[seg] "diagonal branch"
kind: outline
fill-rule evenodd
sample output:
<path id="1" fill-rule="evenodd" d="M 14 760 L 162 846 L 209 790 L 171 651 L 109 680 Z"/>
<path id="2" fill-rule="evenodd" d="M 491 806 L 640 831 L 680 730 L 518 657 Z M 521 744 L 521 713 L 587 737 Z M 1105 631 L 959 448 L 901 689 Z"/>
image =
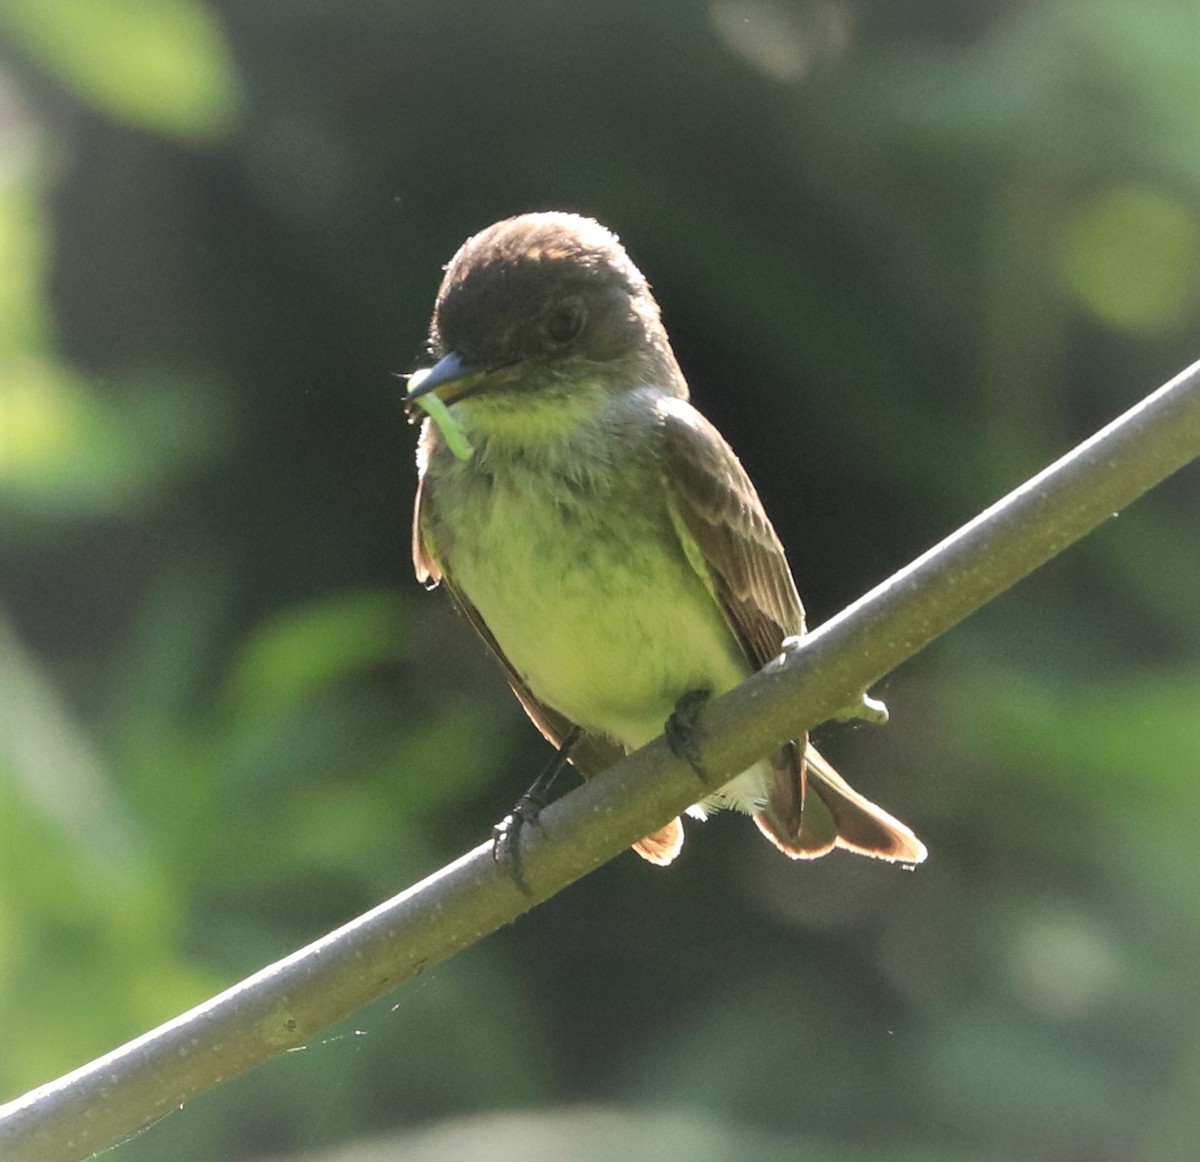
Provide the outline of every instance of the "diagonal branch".
<path id="1" fill-rule="evenodd" d="M 546 809 L 537 829 L 522 837 L 522 864 L 530 893 L 521 892 L 486 843 L 402 894 L 206 1003 L 68 1075 L 0 1108 L 0 1156 L 8 1162 L 66 1162 L 83 1158 L 196 1095 L 312 1037 L 322 1029 L 524 913 L 671 819 L 698 796 L 694 774 L 659 738 Z M 852 705 L 869 685 L 1200 453 L 1200 367 L 1199 362 L 801 641 L 784 666 L 761 672 L 704 708 L 705 763 L 714 778 L 729 778 L 790 738 Z"/>

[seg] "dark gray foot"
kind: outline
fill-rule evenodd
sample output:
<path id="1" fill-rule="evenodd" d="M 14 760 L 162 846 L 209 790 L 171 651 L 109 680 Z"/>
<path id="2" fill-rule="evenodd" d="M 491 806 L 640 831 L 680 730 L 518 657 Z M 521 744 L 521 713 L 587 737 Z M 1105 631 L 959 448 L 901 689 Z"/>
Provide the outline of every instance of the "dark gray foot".
<path id="1" fill-rule="evenodd" d="M 509 814 L 493 828 L 493 846 L 492 855 L 495 862 L 507 865 L 514 881 L 527 895 L 531 894 L 521 866 L 520 833 L 526 825 L 536 826 L 541 810 L 547 805 L 550 789 L 569 761 L 571 751 L 583 732 L 577 726 L 561 744 L 553 759 L 517 801 Z"/>
<path id="2" fill-rule="evenodd" d="M 711 690 L 701 689 L 687 692 L 679 699 L 673 712 L 665 724 L 664 735 L 673 752 L 690 765 L 700 782 L 707 787 L 711 783 L 703 761 L 700 731 L 697 720 L 701 709 L 711 696 Z"/>
<path id="3" fill-rule="evenodd" d="M 530 792 L 525 792 L 508 815 L 493 827 L 493 844 L 492 853 L 493 861 L 506 866 L 515 884 L 527 895 L 532 894 L 524 875 L 521 858 L 521 832 L 525 826 L 536 826 L 544 803 L 534 798 Z"/>

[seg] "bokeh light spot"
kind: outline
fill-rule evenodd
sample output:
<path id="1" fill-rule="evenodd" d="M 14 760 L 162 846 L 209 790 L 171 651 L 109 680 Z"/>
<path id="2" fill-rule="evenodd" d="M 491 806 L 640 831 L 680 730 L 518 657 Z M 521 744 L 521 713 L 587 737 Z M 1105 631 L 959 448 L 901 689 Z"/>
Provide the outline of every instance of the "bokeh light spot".
<path id="1" fill-rule="evenodd" d="M 1197 261 L 1200 256 L 1200 230 L 1194 216 L 1181 201 L 1159 190 L 1141 186 L 1125 185 L 1109 188 L 1080 206 L 1064 232 L 1059 262 L 1060 277 L 1071 292 L 1087 309 L 1115 328 L 1138 332 L 1155 332 L 1173 327 L 1197 299 Z"/>

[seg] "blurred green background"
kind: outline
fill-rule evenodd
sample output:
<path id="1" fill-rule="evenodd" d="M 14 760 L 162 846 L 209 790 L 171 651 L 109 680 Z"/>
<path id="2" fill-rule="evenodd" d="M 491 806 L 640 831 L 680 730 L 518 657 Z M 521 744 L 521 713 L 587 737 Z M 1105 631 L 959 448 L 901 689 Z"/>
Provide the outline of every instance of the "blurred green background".
<path id="1" fill-rule="evenodd" d="M 1200 7 L 1192 0 L 614 0 L 592 4 L 456 0 L 3 0 L 0 30 L 0 1101 L 79 1065 L 343 922 L 482 840 L 548 754 L 443 595 L 421 592 L 407 559 L 413 444 L 392 374 L 417 367 L 440 268 L 463 238 L 500 216 L 538 207 L 581 210 L 613 226 L 654 283 L 696 400 L 740 450 L 786 545 L 815 625 L 1200 355 Z M 307 1046 L 196 1101 L 108 1155 L 118 1159 L 613 1158 L 946 1162 L 1194 1160 L 1200 1147 L 1200 868 L 1200 474 L 1189 468 L 885 681 L 891 726 L 827 729 L 819 738 L 859 786 L 919 831 L 933 855 L 913 874 L 839 854 L 811 866 L 784 861 L 739 817 L 693 827 L 682 860 L 663 873 L 627 854 L 522 921 Z"/>

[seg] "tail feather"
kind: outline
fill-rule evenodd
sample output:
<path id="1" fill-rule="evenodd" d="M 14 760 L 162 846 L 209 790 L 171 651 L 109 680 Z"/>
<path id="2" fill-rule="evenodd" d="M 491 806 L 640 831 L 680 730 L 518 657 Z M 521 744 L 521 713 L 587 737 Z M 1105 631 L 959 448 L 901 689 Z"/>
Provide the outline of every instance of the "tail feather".
<path id="1" fill-rule="evenodd" d="M 909 828 L 855 790 L 815 748 L 801 740 L 782 748 L 772 763 L 771 782 L 764 801 L 753 817 L 762 834 L 777 848 L 792 859 L 817 859 L 838 847 L 870 857 L 909 864 L 921 863 L 928 853 L 924 845 Z M 635 851 L 647 861 L 662 866 L 669 864 L 680 854 L 684 840 L 683 823 L 679 818 L 633 845 Z M 705 801 L 704 807 L 738 806 L 750 810 L 747 800 L 714 801 L 715 796 Z"/>
<path id="2" fill-rule="evenodd" d="M 649 862 L 661 866 L 669 865 L 680 853 L 684 840 L 684 830 L 681 820 L 677 817 L 671 823 L 634 844 L 632 849 Z"/>
<path id="3" fill-rule="evenodd" d="M 792 859 L 813 859 L 824 855 L 836 846 L 870 857 L 911 864 L 921 863 L 928 853 L 924 845 L 909 828 L 850 787 L 832 765 L 812 746 L 807 746 L 804 763 L 791 764 L 792 770 L 776 767 L 774 786 L 762 811 L 755 814 L 755 821 L 767 839 Z M 780 808 L 795 803 L 797 791 L 802 808 L 797 821 L 794 810 Z"/>

